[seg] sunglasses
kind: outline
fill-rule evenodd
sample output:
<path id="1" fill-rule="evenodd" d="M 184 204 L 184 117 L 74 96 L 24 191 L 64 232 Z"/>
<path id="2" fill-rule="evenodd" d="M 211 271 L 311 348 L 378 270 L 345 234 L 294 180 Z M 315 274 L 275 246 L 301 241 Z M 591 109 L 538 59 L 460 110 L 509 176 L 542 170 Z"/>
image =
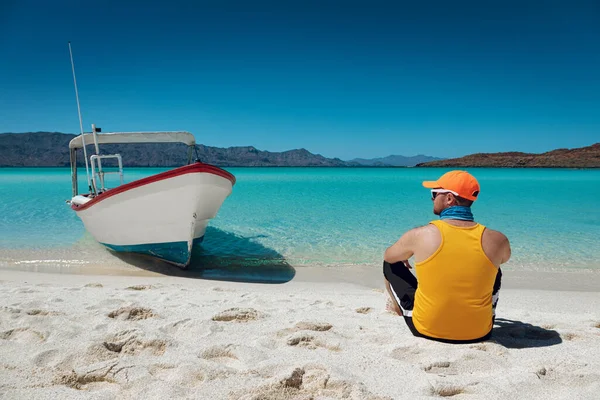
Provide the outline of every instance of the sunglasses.
<path id="1" fill-rule="evenodd" d="M 459 195 L 455 192 L 450 190 L 440 189 L 432 189 L 431 192 L 431 199 L 434 200 L 438 194 L 445 194 L 450 193 L 454 195 L 454 196 L 458 196 Z"/>

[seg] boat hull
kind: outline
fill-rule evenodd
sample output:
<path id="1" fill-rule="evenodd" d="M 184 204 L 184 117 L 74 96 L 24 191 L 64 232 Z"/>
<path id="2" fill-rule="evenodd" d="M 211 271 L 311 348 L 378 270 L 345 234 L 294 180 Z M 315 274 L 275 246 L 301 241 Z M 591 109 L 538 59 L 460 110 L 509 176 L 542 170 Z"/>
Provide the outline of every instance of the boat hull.
<path id="1" fill-rule="evenodd" d="M 191 258 L 189 244 L 185 241 L 178 241 L 180 242 L 157 243 L 129 245 L 113 245 L 105 243 L 101 243 L 109 249 L 116 252 L 133 253 L 145 254 L 168 262 L 183 267 L 187 266 Z M 202 243 L 203 237 L 198 238 L 194 238 L 192 247 Z"/>
<path id="2" fill-rule="evenodd" d="M 231 193 L 235 178 L 230 174 L 216 167 L 197 163 L 123 185 L 101 194 L 85 204 L 72 206 L 88 231 L 97 241 L 114 251 L 147 254 L 182 267 L 189 265 L 193 246 L 201 242 L 204 236 L 209 220 L 215 217 L 223 202 Z"/>

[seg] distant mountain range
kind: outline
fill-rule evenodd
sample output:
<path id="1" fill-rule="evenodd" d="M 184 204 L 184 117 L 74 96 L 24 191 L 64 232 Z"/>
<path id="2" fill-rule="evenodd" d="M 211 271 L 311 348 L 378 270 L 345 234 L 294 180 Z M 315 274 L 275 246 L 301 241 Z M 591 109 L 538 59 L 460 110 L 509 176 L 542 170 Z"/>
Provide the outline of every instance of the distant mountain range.
<path id="1" fill-rule="evenodd" d="M 600 142 L 590 146 L 571 149 L 559 149 L 539 154 L 531 153 L 513 152 L 491 153 L 478 153 L 458 158 L 441 160 L 417 164 L 417 167 L 507 167 L 568 168 L 600 168 Z"/>
<path id="2" fill-rule="evenodd" d="M 0 167 L 37 167 L 70 166 L 68 143 L 77 135 L 54 132 L 31 132 L 29 133 L 8 133 L 0 134 Z M 219 166 L 302 166 L 339 167 L 358 166 L 358 164 L 346 162 L 336 158 L 327 158 L 317 154 L 313 154 L 305 149 L 301 149 L 278 152 L 261 151 L 252 146 L 221 148 L 202 145 L 197 145 L 194 157 L 198 157 L 203 162 Z M 187 146 L 179 143 L 101 145 L 102 154 L 121 154 L 125 166 L 142 167 L 152 166 L 161 167 L 183 166 L 187 160 Z M 83 157 L 79 156 L 79 163 L 83 166 Z"/>
<path id="3" fill-rule="evenodd" d="M 312 153 L 305 149 L 298 149 L 281 152 L 272 152 L 259 150 L 252 146 L 246 146 L 223 148 L 207 146 L 199 144 L 196 148 L 198 158 L 202 161 L 213 165 L 234 167 L 239 166 L 304 166 L 331 167 L 390 166 L 413 166 L 420 162 L 437 159 L 425 156 L 406 157 L 402 156 L 392 156 L 372 160 L 360 159 L 345 161 L 338 158 L 327 158 L 321 155 Z M 77 135 L 54 132 L 30 132 L 28 133 L 8 133 L 0 134 L 0 167 L 49 167 L 70 165 L 68 143 Z M 100 148 L 104 154 L 120 153 L 126 166 L 144 167 L 148 166 L 167 167 L 185 165 L 187 158 L 186 145 L 174 143 L 172 144 L 146 144 L 104 145 Z M 79 156 L 79 163 L 82 164 L 83 158 Z"/>
<path id="4" fill-rule="evenodd" d="M 250 167 L 258 166 L 339 167 L 358 167 L 362 166 L 379 167 L 393 166 L 454 167 L 549 167 L 600 168 L 600 142 L 591 146 L 575 149 L 560 149 L 541 154 L 511 152 L 507 153 L 480 153 L 454 159 L 442 159 L 421 155 L 410 157 L 395 155 L 381 158 L 344 161 L 338 158 L 327 158 L 321 155 L 312 153 L 305 149 L 299 149 L 280 152 L 261 151 L 251 146 L 221 148 L 202 145 L 196 145 L 196 154 L 201 161 L 218 166 L 229 167 L 239 166 Z M 8 133 L 0 134 L 0 167 L 45 167 L 70 166 L 68 143 L 77 135 L 54 132 L 30 132 L 28 133 Z M 121 153 L 125 166 L 144 167 L 152 166 L 161 167 L 183 166 L 187 160 L 187 150 L 185 145 L 176 143 L 155 144 L 101 145 L 102 154 Z M 79 156 L 79 162 L 82 166 L 83 158 Z"/>
<path id="5" fill-rule="evenodd" d="M 408 156 L 410 157 L 399 155 L 391 155 L 386 157 L 369 159 L 357 158 L 351 160 L 348 162 L 357 163 L 364 166 L 381 166 L 379 167 L 391 166 L 412 167 L 420 163 L 438 160 L 442 160 L 442 158 L 433 157 L 424 155 Z"/>

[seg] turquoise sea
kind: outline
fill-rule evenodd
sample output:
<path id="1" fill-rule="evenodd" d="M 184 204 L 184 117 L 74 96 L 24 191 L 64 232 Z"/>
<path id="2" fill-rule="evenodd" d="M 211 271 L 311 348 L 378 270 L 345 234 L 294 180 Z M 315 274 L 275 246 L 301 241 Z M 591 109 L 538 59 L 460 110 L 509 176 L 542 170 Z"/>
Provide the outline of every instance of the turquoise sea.
<path id="1" fill-rule="evenodd" d="M 199 258 L 225 264 L 232 261 L 246 265 L 282 260 L 293 266 L 380 266 L 384 250 L 405 231 L 434 219 L 429 191 L 420 186 L 422 181 L 435 179 L 448 169 L 393 168 L 226 168 L 238 178 L 233 192 L 209 226 Z M 482 193 L 473 208 L 476 219 L 485 225 L 504 232 L 512 242 L 513 256 L 507 267 L 533 269 L 600 269 L 600 170 L 524 169 L 470 169 L 481 183 Z M 0 168 L 0 267 L 40 263 L 69 267 L 97 263 L 110 264 L 121 260 L 94 242 L 65 201 L 71 196 L 70 172 L 69 168 Z M 126 182 L 166 170 L 155 168 L 124 169 Z M 85 169 L 79 172 L 81 188 L 85 187 Z"/>

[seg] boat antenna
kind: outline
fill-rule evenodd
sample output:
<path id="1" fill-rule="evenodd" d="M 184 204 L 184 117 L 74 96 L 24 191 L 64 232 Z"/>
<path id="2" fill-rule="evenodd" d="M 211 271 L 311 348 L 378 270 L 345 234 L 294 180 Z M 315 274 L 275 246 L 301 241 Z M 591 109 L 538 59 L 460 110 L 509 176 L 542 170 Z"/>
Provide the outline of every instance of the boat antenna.
<path id="1" fill-rule="evenodd" d="M 79 120 L 81 137 L 82 139 L 82 146 L 84 154 L 84 158 L 86 170 L 87 182 L 90 193 L 92 193 L 92 188 L 90 180 L 86 147 L 84 134 L 79 99 L 78 95 L 78 91 L 76 79 L 75 70 L 72 52 L 70 40 L 68 43 L 74 83 L 76 97 Z M 77 168 L 76 164 L 74 168 Z"/>

